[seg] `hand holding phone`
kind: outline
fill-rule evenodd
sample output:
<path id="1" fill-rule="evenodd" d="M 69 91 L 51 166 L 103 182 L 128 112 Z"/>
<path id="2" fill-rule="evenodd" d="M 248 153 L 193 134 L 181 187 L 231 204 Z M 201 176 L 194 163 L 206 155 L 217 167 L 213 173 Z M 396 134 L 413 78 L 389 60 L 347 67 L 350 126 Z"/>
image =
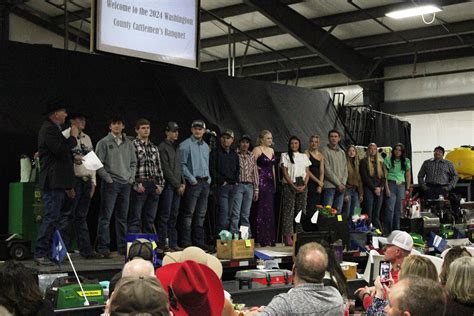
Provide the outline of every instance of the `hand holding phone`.
<path id="1" fill-rule="evenodd" d="M 388 283 L 390 279 L 390 262 L 386 261 L 381 261 L 380 264 L 380 274 L 379 272 L 380 278 L 380 282 L 383 283 Z"/>

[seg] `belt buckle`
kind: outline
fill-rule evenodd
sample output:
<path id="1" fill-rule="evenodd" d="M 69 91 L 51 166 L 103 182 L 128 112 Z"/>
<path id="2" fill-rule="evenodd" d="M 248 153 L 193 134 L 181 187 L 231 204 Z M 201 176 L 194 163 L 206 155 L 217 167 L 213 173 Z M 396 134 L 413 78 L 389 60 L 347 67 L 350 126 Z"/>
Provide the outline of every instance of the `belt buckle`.
<path id="1" fill-rule="evenodd" d="M 89 181 L 89 177 L 85 176 L 83 176 L 82 179 L 84 182 L 88 182 Z"/>
<path id="2" fill-rule="evenodd" d="M 396 185 L 402 185 L 403 182 L 402 182 L 398 180 L 396 180 Z"/>

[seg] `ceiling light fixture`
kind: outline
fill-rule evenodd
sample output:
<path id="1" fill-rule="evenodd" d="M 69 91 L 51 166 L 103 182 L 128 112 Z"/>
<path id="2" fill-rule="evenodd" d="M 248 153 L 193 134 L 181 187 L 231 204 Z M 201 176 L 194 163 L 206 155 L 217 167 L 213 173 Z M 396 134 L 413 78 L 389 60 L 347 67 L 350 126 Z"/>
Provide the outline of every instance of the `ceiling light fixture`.
<path id="1" fill-rule="evenodd" d="M 434 5 L 425 5 L 423 6 L 419 6 L 407 9 L 393 11 L 386 14 L 386 16 L 396 19 L 401 19 L 409 17 L 417 16 L 427 14 L 434 13 L 442 11 L 443 10 Z"/>

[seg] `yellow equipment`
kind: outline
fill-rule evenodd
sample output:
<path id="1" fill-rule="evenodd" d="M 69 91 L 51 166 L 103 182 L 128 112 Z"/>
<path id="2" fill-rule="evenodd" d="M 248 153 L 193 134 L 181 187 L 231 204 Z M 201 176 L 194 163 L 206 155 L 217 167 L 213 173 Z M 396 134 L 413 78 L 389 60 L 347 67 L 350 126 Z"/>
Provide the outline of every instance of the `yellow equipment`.
<path id="1" fill-rule="evenodd" d="M 455 148 L 446 155 L 446 159 L 452 162 L 455 168 L 458 173 L 460 179 L 474 179 L 474 147 L 465 145 L 458 148 Z"/>

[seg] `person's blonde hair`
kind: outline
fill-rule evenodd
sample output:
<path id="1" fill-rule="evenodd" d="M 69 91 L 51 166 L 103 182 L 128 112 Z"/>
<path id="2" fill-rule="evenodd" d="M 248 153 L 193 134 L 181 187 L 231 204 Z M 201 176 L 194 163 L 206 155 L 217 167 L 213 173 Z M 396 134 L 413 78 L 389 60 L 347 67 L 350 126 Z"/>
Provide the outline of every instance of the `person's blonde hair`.
<path id="1" fill-rule="evenodd" d="M 399 275 L 399 279 L 405 278 L 409 276 L 415 276 L 430 279 L 438 283 L 438 274 L 435 265 L 429 259 L 422 256 L 416 255 L 408 255 L 404 260 L 401 266 L 401 269 Z"/>
<path id="2" fill-rule="evenodd" d="M 268 130 L 262 130 L 259 135 L 256 144 L 257 142 L 257 146 L 261 146 L 263 144 L 263 140 L 264 138 L 267 134 L 271 134 L 272 133 Z"/>
<path id="3" fill-rule="evenodd" d="M 383 166 L 383 163 L 379 156 L 378 151 L 376 153 L 374 159 L 376 167 L 376 170 L 374 170 L 374 166 L 371 162 L 369 151 L 369 147 L 373 145 L 378 149 L 378 145 L 374 143 L 370 143 L 367 147 L 366 155 L 367 159 L 367 163 L 369 174 L 372 178 L 372 176 L 377 178 L 380 179 L 385 177 L 385 170 Z"/>
<path id="4" fill-rule="evenodd" d="M 450 266 L 450 270 L 445 287 L 450 297 L 462 303 L 469 304 L 474 304 L 474 257 L 462 257 L 453 261 Z"/>

